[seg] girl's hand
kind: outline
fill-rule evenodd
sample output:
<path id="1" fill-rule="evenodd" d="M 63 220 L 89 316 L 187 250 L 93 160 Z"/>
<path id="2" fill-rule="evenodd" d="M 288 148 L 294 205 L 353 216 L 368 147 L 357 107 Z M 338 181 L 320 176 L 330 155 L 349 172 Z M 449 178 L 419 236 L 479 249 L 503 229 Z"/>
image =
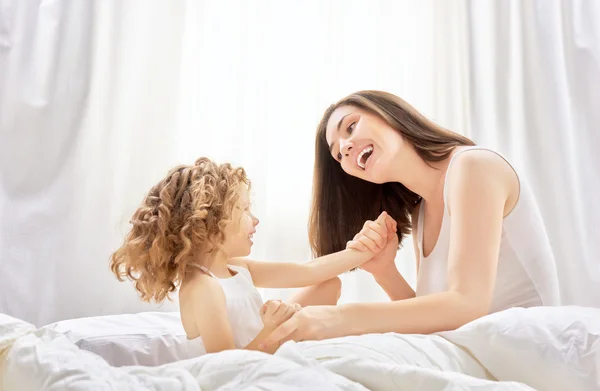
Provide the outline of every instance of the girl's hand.
<path id="1" fill-rule="evenodd" d="M 347 243 L 347 248 L 363 252 L 370 251 L 376 254 L 378 253 L 386 247 L 388 240 L 392 239 L 396 234 L 397 228 L 396 221 L 392 218 L 384 211 L 379 216 L 376 221 L 366 221 L 361 231 L 355 235 L 354 239 Z"/>
<path id="2" fill-rule="evenodd" d="M 292 317 L 295 313 L 301 309 L 300 305 L 296 303 L 286 303 L 279 300 L 268 300 L 261 308 L 260 313 L 261 319 L 263 322 L 265 328 L 274 329 Z"/>
<path id="3" fill-rule="evenodd" d="M 275 350 L 285 342 L 289 340 L 299 341 L 318 340 L 340 336 L 339 328 L 343 326 L 343 320 L 339 312 L 339 306 L 307 306 L 294 313 L 291 318 L 275 329 L 258 347 L 262 350 Z"/>

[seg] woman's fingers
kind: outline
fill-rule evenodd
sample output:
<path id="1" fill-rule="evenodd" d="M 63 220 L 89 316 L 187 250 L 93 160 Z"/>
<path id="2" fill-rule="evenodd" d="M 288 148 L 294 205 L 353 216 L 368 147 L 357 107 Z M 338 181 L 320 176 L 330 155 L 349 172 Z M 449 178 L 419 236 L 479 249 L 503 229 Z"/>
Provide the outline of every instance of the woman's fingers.
<path id="1" fill-rule="evenodd" d="M 364 252 L 369 251 L 369 248 L 357 240 L 353 240 L 348 242 L 346 248 L 353 249 L 357 251 Z"/>
<path id="2" fill-rule="evenodd" d="M 375 242 L 379 250 L 385 246 L 387 237 L 388 236 L 386 227 L 385 226 L 385 221 L 383 226 L 377 223 L 371 222 L 367 222 L 363 228 L 360 233 Z"/>
<path id="3" fill-rule="evenodd" d="M 361 233 L 359 233 L 354 239 L 364 245 L 367 249 L 369 251 L 377 253 L 381 250 L 376 241 L 372 239 L 368 236 Z"/>
<path id="4" fill-rule="evenodd" d="M 281 301 L 277 300 L 269 300 L 266 304 L 266 313 L 273 315 L 275 314 L 280 307 L 281 305 Z"/>
<path id="5" fill-rule="evenodd" d="M 397 230 L 397 224 L 395 220 L 392 217 L 388 215 L 386 219 L 386 226 L 388 234 L 387 236 L 389 240 L 391 238 L 396 234 Z"/>
<path id="6" fill-rule="evenodd" d="M 375 221 L 366 221 L 362 229 L 354 238 L 354 239 L 348 242 L 346 248 L 351 248 L 360 251 L 371 251 L 376 253 L 383 249 L 387 243 L 387 240 L 393 238 L 397 230 L 397 222 L 384 211 L 378 217 Z"/>
<path id="7" fill-rule="evenodd" d="M 282 324 L 272 333 L 271 333 L 259 347 L 262 351 L 263 350 L 273 345 L 280 346 L 284 342 L 288 340 L 291 336 L 299 327 L 299 322 L 297 316 L 292 316 L 291 318 Z"/>
<path id="8" fill-rule="evenodd" d="M 375 222 L 383 226 L 385 226 L 385 221 L 388 216 L 387 212 L 383 211 L 378 217 Z"/>
<path id="9" fill-rule="evenodd" d="M 272 300 L 267 300 L 262 306 L 260 311 L 262 315 L 266 314 L 267 311 Z"/>
<path id="10" fill-rule="evenodd" d="M 363 227 L 363 231 L 364 229 L 365 228 L 369 228 L 371 230 L 376 232 L 383 238 L 387 237 L 388 229 L 386 220 L 383 225 L 381 225 L 378 223 L 374 222 L 370 222 Z"/>
<path id="11" fill-rule="evenodd" d="M 297 313 L 296 306 L 294 305 L 288 305 L 286 311 L 284 318 L 284 319 L 288 320 L 287 319 L 291 318 L 296 311 Z"/>

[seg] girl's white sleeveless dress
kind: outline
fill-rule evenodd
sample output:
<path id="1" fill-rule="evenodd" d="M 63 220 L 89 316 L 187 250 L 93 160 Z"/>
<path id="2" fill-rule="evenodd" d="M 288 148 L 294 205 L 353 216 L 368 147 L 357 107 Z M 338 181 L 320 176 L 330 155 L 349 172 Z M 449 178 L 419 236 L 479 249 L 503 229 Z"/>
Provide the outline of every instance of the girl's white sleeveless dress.
<path id="1" fill-rule="evenodd" d="M 228 265 L 228 268 L 236 272 L 234 276 L 227 278 L 218 278 L 207 269 L 203 267 L 200 267 L 202 271 L 214 278 L 219 282 L 223 290 L 226 300 L 227 312 L 233 335 L 235 347 L 241 349 L 248 345 L 259 333 L 263 327 L 263 323 L 260 317 L 260 310 L 263 304 L 262 298 L 253 283 L 250 273 L 246 268 L 232 265 Z M 201 336 L 188 341 L 190 350 L 196 355 L 205 354 L 206 352 Z"/>

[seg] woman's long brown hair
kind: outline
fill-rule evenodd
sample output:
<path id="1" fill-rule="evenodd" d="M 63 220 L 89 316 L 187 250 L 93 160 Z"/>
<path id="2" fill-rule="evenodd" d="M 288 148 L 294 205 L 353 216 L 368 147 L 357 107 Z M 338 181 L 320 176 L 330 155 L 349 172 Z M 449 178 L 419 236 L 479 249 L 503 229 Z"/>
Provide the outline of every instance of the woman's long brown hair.
<path id="1" fill-rule="evenodd" d="M 341 106 L 353 106 L 378 115 L 412 144 L 419 155 L 425 162 L 435 162 L 444 160 L 449 156 L 455 147 L 475 144 L 470 139 L 441 127 L 428 119 L 402 99 L 390 93 L 379 91 L 359 91 L 348 96 L 329 107 L 325 112 L 318 126 L 315 145 L 315 161 L 313 181 L 313 197 L 309 221 L 309 237 L 313 255 L 317 257 L 343 250 L 347 244 L 362 227 L 366 220 L 373 220 L 385 209 L 397 222 L 399 244 L 411 230 L 411 214 L 414 208 L 420 201 L 420 196 L 409 190 L 402 184 L 397 182 L 374 184 L 346 174 L 339 163 L 331 156 L 325 135 L 327 124 L 332 113 Z"/>

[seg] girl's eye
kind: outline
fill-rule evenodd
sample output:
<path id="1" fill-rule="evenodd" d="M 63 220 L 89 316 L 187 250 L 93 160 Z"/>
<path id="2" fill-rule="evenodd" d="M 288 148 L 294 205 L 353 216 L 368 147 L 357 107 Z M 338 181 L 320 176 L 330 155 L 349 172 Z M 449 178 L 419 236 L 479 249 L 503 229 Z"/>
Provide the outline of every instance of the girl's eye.
<path id="1" fill-rule="evenodd" d="M 337 156 L 338 160 L 341 160 L 342 158 L 341 152 L 340 154 L 339 152 Z"/>

